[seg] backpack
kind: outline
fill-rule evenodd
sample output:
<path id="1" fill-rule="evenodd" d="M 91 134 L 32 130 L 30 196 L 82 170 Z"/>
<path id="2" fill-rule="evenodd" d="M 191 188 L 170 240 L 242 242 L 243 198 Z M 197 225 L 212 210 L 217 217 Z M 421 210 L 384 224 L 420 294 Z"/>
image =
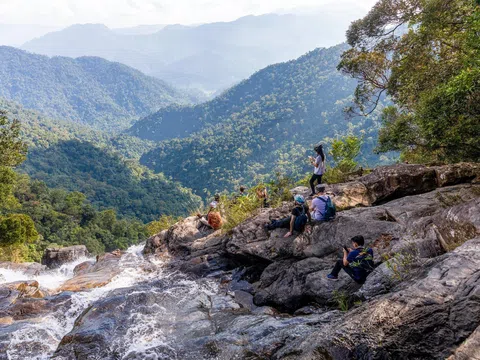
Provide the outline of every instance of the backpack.
<path id="1" fill-rule="evenodd" d="M 353 268 L 358 268 L 360 273 L 359 272 L 360 279 L 358 280 L 362 280 L 364 281 L 369 274 L 375 269 L 375 265 L 373 260 L 373 256 L 368 252 L 369 248 L 363 248 L 359 255 L 354 259 L 356 260 L 349 265 Z"/>
<path id="2" fill-rule="evenodd" d="M 331 199 L 328 195 L 327 198 L 327 200 L 321 197 L 317 197 L 321 200 L 326 203 L 326 206 L 324 215 L 325 221 L 330 221 L 334 219 L 336 215 L 336 208 Z"/>
<path id="3" fill-rule="evenodd" d="M 211 227 L 215 230 L 217 230 L 222 227 L 223 223 L 221 216 L 219 212 L 210 212 L 208 215 L 208 222 Z"/>
<path id="4" fill-rule="evenodd" d="M 295 218 L 294 229 L 295 230 L 301 232 L 304 230 L 306 223 L 307 225 L 308 218 L 305 211 L 305 206 L 302 206 L 302 211 L 301 215 L 300 215 Z"/>

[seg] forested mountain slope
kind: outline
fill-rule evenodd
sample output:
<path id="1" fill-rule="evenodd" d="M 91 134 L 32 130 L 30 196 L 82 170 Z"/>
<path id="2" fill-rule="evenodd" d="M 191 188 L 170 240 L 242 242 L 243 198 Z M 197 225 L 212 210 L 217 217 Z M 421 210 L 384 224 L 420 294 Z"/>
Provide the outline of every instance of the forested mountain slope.
<path id="1" fill-rule="evenodd" d="M 379 161 L 371 151 L 375 144 L 379 125 L 374 116 L 357 119 L 353 123 L 346 120 L 343 110 L 349 103 L 356 82 L 343 76 L 336 69 L 341 54 L 347 48 L 344 44 L 327 49 L 317 49 L 296 60 L 267 67 L 210 102 L 192 107 L 168 107 L 136 123 L 128 132 L 145 139 L 164 140 L 159 147 L 142 157 L 142 163 L 198 191 L 206 189 L 213 191 L 229 188 L 236 184 L 263 178 L 277 171 L 292 175 L 303 173 L 308 167 L 306 156 L 316 143 L 349 132 L 363 136 L 365 154 L 369 154 L 369 160 Z"/>
<path id="2" fill-rule="evenodd" d="M 125 135 L 116 136 L 67 121 L 51 120 L 34 111 L 24 109 L 20 105 L 0 99 L 0 109 L 7 111 L 9 117 L 21 120 L 22 136 L 29 148 L 27 159 L 19 169 L 35 179 L 41 180 L 51 187 L 61 188 L 71 191 L 81 191 L 96 208 L 102 210 L 114 208 L 120 216 L 140 219 L 145 222 L 156 220 L 163 214 L 179 216 L 187 214 L 200 206 L 200 199 L 182 186 L 171 181 L 162 175 L 155 175 L 139 164 L 136 159 L 144 152 L 154 147 L 151 142 Z"/>
<path id="3" fill-rule="evenodd" d="M 15 48 L 2 46 L 0 50 L 0 97 L 15 101 L 28 108 L 36 109 L 51 117 L 67 119 L 86 124 L 102 129 L 116 130 L 124 128 L 133 120 L 157 110 L 162 107 L 175 102 L 188 103 L 191 99 L 160 80 L 146 76 L 140 72 L 121 64 L 110 62 L 100 58 L 84 57 L 76 59 L 61 57 L 49 58 L 45 56 L 33 54 Z"/>
<path id="4" fill-rule="evenodd" d="M 51 33 L 24 44 L 23 49 L 46 55 L 58 55 L 74 57 L 83 56 L 97 56 L 129 65 L 147 74 L 158 77 L 177 86 L 194 87 L 210 92 L 226 88 L 244 79 L 260 69 L 270 64 L 295 58 L 318 46 L 330 46 L 344 41 L 344 33 L 350 21 L 358 17 L 358 9 L 354 8 L 340 14 L 326 11 L 321 13 L 306 15 L 281 15 L 269 14 L 257 16 L 248 16 L 229 22 L 221 22 L 192 26 L 168 26 L 153 34 L 122 34 L 101 24 L 74 25 L 61 31 Z"/>

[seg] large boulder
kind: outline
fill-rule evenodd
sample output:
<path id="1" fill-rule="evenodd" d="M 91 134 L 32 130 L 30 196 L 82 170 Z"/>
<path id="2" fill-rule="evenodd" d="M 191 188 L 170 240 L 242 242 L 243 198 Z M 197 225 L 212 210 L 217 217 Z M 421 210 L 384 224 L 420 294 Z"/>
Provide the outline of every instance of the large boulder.
<path id="1" fill-rule="evenodd" d="M 399 164 L 395 165 L 379 167 L 373 170 L 371 173 L 351 182 L 329 185 L 327 187 L 327 191 L 336 195 L 333 199 L 337 207 L 341 210 L 359 206 L 371 206 L 381 204 L 396 199 L 411 195 L 415 195 L 425 193 L 433 190 L 437 188 L 461 184 L 474 183 L 478 183 L 480 178 L 480 164 L 476 163 L 460 163 L 458 164 L 430 167 L 422 165 Z"/>
<path id="2" fill-rule="evenodd" d="M 44 253 L 42 259 L 42 264 L 46 266 L 51 269 L 60 267 L 64 264 L 72 262 L 77 260 L 81 258 L 86 258 L 88 255 L 88 251 L 85 245 L 77 245 L 63 248 L 47 248 Z"/>
<path id="3" fill-rule="evenodd" d="M 97 261 L 93 266 L 89 266 L 86 270 L 77 272 L 77 275 L 63 283 L 57 291 L 69 291 L 76 292 L 83 291 L 94 288 L 101 287 L 109 283 L 117 275 L 123 270 L 120 264 L 121 259 L 124 252 L 116 251 L 112 253 L 107 253 L 97 257 Z"/>
<path id="4" fill-rule="evenodd" d="M 416 272 L 415 278 L 401 286 L 394 292 L 378 297 L 347 313 L 343 319 L 329 324 L 298 342 L 294 341 L 275 354 L 274 359 L 313 359 L 318 354 L 323 354 L 321 358 L 337 360 L 354 358 L 377 359 L 444 359 L 451 355 L 453 359 L 473 359 L 465 354 L 478 355 L 476 345 L 479 336 L 474 333 L 480 322 L 480 238 L 474 238 L 453 251 L 444 255 L 425 265 L 422 270 Z M 455 353 L 456 347 L 466 341 Z"/>

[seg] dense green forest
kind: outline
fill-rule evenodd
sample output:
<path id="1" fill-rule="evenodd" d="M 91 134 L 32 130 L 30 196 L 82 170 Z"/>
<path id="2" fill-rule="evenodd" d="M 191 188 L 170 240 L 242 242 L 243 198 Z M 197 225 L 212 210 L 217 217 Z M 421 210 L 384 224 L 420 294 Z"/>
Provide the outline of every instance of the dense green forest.
<path id="1" fill-rule="evenodd" d="M 202 205 L 200 199 L 188 190 L 159 174 L 154 174 L 146 168 L 138 164 L 137 158 L 148 149 L 152 148 L 151 142 L 126 135 L 113 136 L 105 132 L 94 130 L 84 126 L 67 121 L 50 120 L 33 111 L 27 110 L 13 103 L 0 100 L 0 107 L 6 110 L 10 119 L 21 119 L 22 140 L 30 147 L 26 161 L 19 167 L 20 171 L 29 174 L 32 178 L 43 181 L 50 187 L 82 192 L 96 209 L 105 210 L 113 207 L 121 217 L 135 218 L 147 222 L 154 221 L 162 215 L 183 216 Z"/>
<path id="2" fill-rule="evenodd" d="M 47 148 L 61 141 L 77 140 L 94 143 L 96 147 L 104 148 L 117 153 L 128 159 L 139 159 L 141 155 L 155 147 L 155 142 L 142 139 L 124 134 L 112 135 L 111 132 L 93 129 L 89 126 L 73 122 L 68 120 L 50 119 L 36 111 L 27 109 L 17 103 L 0 98 L 0 109 L 3 109 L 11 119 L 21 119 L 21 127 L 22 139 L 30 149 L 37 148 Z"/>
<path id="3" fill-rule="evenodd" d="M 175 102 L 186 104 L 195 100 L 171 87 L 161 80 L 147 76 L 138 71 L 121 64 L 107 61 L 101 58 L 83 57 L 75 59 L 62 57 L 48 57 L 29 53 L 10 47 L 0 46 L 0 97 L 15 101 L 26 107 L 38 110 L 52 118 L 66 119 L 92 126 L 99 129 L 118 130 L 125 128 L 134 120 Z"/>
<path id="4" fill-rule="evenodd" d="M 433 1 L 408 1 L 380 0 L 366 17 L 354 22 L 347 33 L 347 39 L 352 48 L 343 54 L 339 69 L 359 81 L 350 112 L 365 114 L 375 109 L 379 98 L 386 94 L 392 99 L 394 104 L 384 109 L 382 118 L 384 126 L 379 133 L 379 151 L 401 150 L 403 158 L 412 162 L 439 162 L 480 161 L 480 4 L 477 0 Z"/>
<path id="5" fill-rule="evenodd" d="M 67 246 L 77 244 L 85 244 L 91 253 L 96 254 L 106 251 L 110 251 L 118 248 L 123 249 L 144 239 L 148 234 L 147 226 L 137 220 L 118 219 L 114 210 L 97 211 L 87 200 L 84 194 L 77 192 L 71 192 L 61 189 L 49 189 L 44 182 L 32 180 L 27 176 L 16 173 L 13 169 L 23 162 L 26 156 L 27 147 L 21 138 L 20 128 L 22 124 L 17 120 L 10 120 L 4 112 L 0 112 L 0 260 L 25 261 L 39 261 L 44 249 L 48 246 L 55 245 Z"/>
<path id="6" fill-rule="evenodd" d="M 352 122 L 345 119 L 344 109 L 351 101 L 356 82 L 340 74 L 336 69 L 341 55 L 348 47 L 344 44 L 327 49 L 317 49 L 296 60 L 267 67 L 210 102 L 192 107 L 168 107 L 136 123 L 127 133 L 148 139 L 164 140 L 158 147 L 142 157 L 142 163 L 180 182 L 200 194 L 227 189 L 239 184 L 265 180 L 277 172 L 293 176 L 304 175 L 309 169 L 307 155 L 313 155 L 313 146 L 319 142 L 324 142 L 326 146 L 339 136 L 350 133 L 363 138 L 363 163 L 377 163 L 390 160 L 386 156 L 381 159 L 373 154 L 380 123 L 375 114 Z"/>

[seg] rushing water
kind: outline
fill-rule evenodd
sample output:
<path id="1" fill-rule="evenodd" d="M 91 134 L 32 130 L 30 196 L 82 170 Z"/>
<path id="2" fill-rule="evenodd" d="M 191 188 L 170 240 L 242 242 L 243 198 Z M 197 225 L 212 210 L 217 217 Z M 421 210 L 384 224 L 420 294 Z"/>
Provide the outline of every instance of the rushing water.
<path id="1" fill-rule="evenodd" d="M 122 272 L 116 276 L 106 286 L 72 294 L 65 297 L 65 305 L 57 307 L 56 310 L 43 317 L 16 322 L 8 326 L 0 327 L 0 348 L 6 348 L 6 357 L 0 355 L 0 359 L 18 360 L 22 359 L 49 359 L 55 351 L 64 335 L 71 331 L 77 318 L 89 305 L 98 300 L 107 297 L 113 290 L 130 287 L 143 282 L 159 279 L 167 279 L 174 274 L 165 273 L 162 261 L 152 259 L 145 259 L 142 255 L 143 244 L 129 248 L 118 264 Z M 130 314 L 130 325 L 126 333 L 113 344 L 121 350 L 123 359 L 131 353 L 140 353 L 156 346 L 164 346 L 168 348 L 168 342 L 160 323 L 171 314 L 159 304 L 154 304 L 150 310 L 155 316 L 150 315 L 140 312 Z M 41 286 L 53 290 L 57 288 L 64 282 L 73 277 L 73 270 L 76 265 L 88 259 L 81 259 L 73 263 L 67 264 L 56 270 L 49 270 L 37 276 L 28 275 L 20 272 L 6 269 L 0 269 L 0 283 L 22 280 L 37 280 Z M 162 291 L 162 296 L 176 292 L 179 304 L 186 298 L 197 298 L 204 294 L 213 294 L 216 290 L 216 281 L 207 281 L 200 284 L 182 277 L 180 281 L 176 278 L 171 287 Z"/>

